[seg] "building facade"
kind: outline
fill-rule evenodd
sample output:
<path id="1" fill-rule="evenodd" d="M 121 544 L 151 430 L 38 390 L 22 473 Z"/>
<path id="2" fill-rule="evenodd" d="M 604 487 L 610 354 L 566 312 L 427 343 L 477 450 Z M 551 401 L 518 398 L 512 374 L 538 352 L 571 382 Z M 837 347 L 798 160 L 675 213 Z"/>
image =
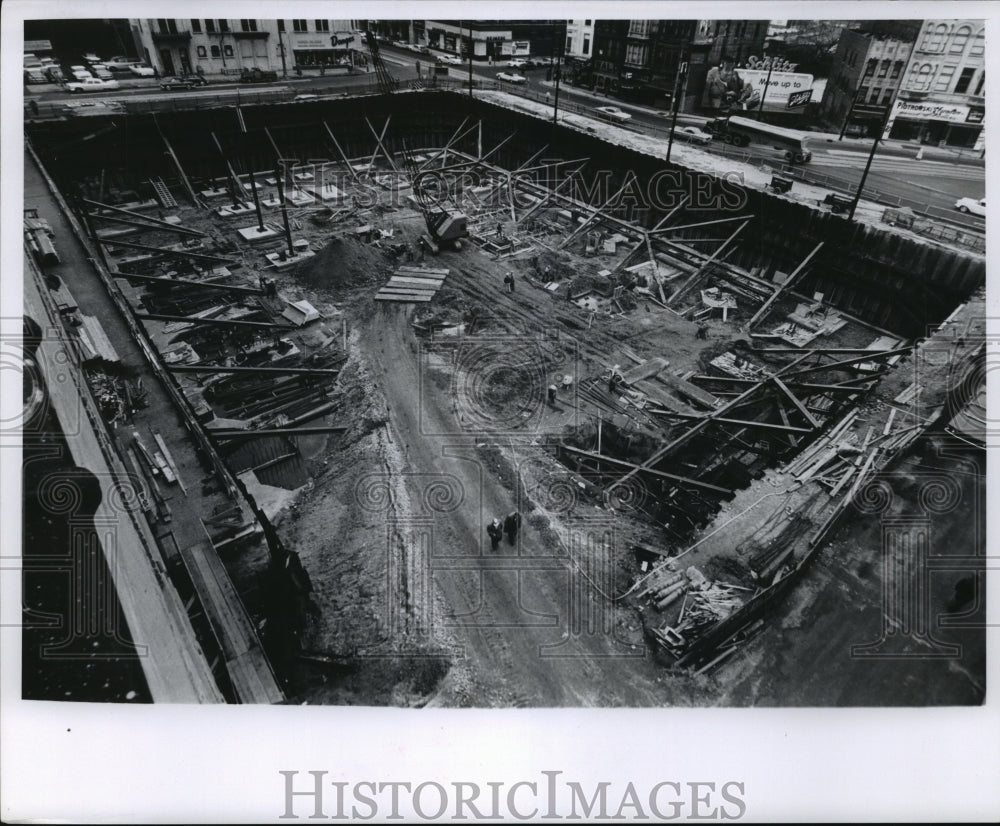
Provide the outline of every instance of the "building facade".
<path id="1" fill-rule="evenodd" d="M 859 28 L 850 28 L 843 31 L 838 42 L 833 68 L 827 83 L 820 111 L 826 120 L 840 125 L 846 134 L 873 136 L 878 132 L 885 117 L 886 110 L 894 101 L 901 84 L 913 49 L 916 30 L 907 38 L 904 32 L 898 37 L 879 31 L 864 31 Z"/>
<path id="2" fill-rule="evenodd" d="M 132 19 L 130 25 L 142 57 L 162 76 L 196 73 L 208 75 L 239 75 L 243 70 L 254 68 L 277 72 L 284 77 L 295 70 L 343 67 L 349 68 L 366 61 L 364 42 L 356 21 L 316 19 Z"/>
<path id="3" fill-rule="evenodd" d="M 564 55 L 575 58 L 588 59 L 592 56 L 594 37 L 594 20 L 590 19 L 572 20 L 567 21 L 565 49 Z"/>
<path id="4" fill-rule="evenodd" d="M 471 44 L 472 58 L 478 61 L 495 62 L 516 57 L 539 57 L 554 56 L 560 52 L 566 40 L 567 21 L 542 20 L 534 21 L 500 20 L 425 20 L 413 22 L 414 43 L 457 55 L 467 55 Z"/>
<path id="5" fill-rule="evenodd" d="M 686 55 L 694 34 L 697 20 L 597 20 L 594 27 L 593 80 L 595 89 L 630 101 L 665 107 L 671 105 L 679 68 Z"/>
<path id="6" fill-rule="evenodd" d="M 948 146 L 982 149 L 985 144 L 984 122 L 985 106 L 985 20 L 926 20 L 922 25 L 886 126 L 885 135 L 892 138 Z"/>

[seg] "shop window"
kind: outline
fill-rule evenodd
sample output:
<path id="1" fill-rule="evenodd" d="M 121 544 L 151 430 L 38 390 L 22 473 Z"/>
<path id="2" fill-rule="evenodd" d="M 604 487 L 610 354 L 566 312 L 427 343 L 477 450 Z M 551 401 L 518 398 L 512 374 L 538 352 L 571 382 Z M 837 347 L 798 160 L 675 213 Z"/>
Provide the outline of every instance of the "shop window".
<path id="1" fill-rule="evenodd" d="M 303 19 L 293 19 L 293 32 L 308 32 L 307 21 Z"/>
<path id="2" fill-rule="evenodd" d="M 315 20 L 315 26 L 317 32 L 329 32 L 330 28 L 329 20 Z"/>
<path id="3" fill-rule="evenodd" d="M 202 29 L 200 19 L 192 19 L 190 20 L 192 32 L 197 33 L 201 33 Z"/>
<path id="4" fill-rule="evenodd" d="M 198 57 L 203 58 L 207 56 L 207 50 L 205 46 L 199 45 L 197 48 L 197 53 Z"/>
<path id="5" fill-rule="evenodd" d="M 972 81 L 972 79 L 976 71 L 974 67 L 967 67 L 962 70 L 954 90 L 956 94 L 963 94 L 967 93 Z"/>
<path id="6" fill-rule="evenodd" d="M 220 47 L 217 45 L 213 45 L 209 48 L 211 48 L 211 56 L 214 58 L 219 58 L 221 55 Z"/>

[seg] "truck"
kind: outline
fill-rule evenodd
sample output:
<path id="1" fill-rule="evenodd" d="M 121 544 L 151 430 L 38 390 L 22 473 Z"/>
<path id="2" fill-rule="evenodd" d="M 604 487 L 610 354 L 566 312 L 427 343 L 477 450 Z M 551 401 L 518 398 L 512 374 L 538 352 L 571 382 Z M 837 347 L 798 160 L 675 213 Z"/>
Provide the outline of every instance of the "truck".
<path id="1" fill-rule="evenodd" d="M 276 82 L 278 79 L 277 71 L 263 70 L 257 67 L 247 68 L 243 69 L 240 78 L 240 82 L 245 83 L 259 83 Z"/>
<path id="2" fill-rule="evenodd" d="M 738 116 L 729 116 L 710 120 L 704 129 L 715 138 L 736 146 L 745 147 L 752 143 L 778 150 L 789 163 L 807 163 L 812 157 L 808 136 L 801 132 Z"/>

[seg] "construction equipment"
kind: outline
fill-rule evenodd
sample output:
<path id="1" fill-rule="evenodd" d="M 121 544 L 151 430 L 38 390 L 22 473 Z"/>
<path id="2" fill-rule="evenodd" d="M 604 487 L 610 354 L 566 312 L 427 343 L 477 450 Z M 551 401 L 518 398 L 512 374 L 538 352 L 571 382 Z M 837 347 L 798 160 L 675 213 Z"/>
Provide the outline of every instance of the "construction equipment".
<path id="1" fill-rule="evenodd" d="M 369 30 L 366 33 L 366 44 L 369 51 L 373 67 L 377 78 L 378 88 L 380 93 L 389 93 L 395 91 L 398 87 L 398 82 L 389 72 L 382 60 L 377 40 L 373 31 Z"/>
<path id="2" fill-rule="evenodd" d="M 468 237 L 468 216 L 462 212 L 445 208 L 434 195 L 428 192 L 427 183 L 434 179 L 433 173 L 420 173 L 404 140 L 403 145 L 403 156 L 415 201 L 425 219 L 428 232 L 421 235 L 421 240 L 432 253 L 437 254 L 443 248 L 458 250 L 462 248 L 461 239 Z"/>

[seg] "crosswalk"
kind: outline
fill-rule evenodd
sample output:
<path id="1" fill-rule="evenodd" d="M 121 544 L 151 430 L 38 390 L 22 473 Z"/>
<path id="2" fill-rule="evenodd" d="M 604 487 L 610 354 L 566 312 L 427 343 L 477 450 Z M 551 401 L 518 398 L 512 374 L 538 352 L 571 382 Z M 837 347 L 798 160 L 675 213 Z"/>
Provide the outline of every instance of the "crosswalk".
<path id="1" fill-rule="evenodd" d="M 946 161 L 924 159 L 917 161 L 914 157 L 884 156 L 875 155 L 871 169 L 883 172 L 894 172 L 905 173 L 906 177 L 946 176 L 951 179 L 978 181 L 985 181 L 985 170 L 981 167 L 954 164 Z M 831 149 L 814 153 L 812 166 L 817 168 L 828 167 L 862 169 L 867 158 L 865 154 L 843 150 Z"/>

